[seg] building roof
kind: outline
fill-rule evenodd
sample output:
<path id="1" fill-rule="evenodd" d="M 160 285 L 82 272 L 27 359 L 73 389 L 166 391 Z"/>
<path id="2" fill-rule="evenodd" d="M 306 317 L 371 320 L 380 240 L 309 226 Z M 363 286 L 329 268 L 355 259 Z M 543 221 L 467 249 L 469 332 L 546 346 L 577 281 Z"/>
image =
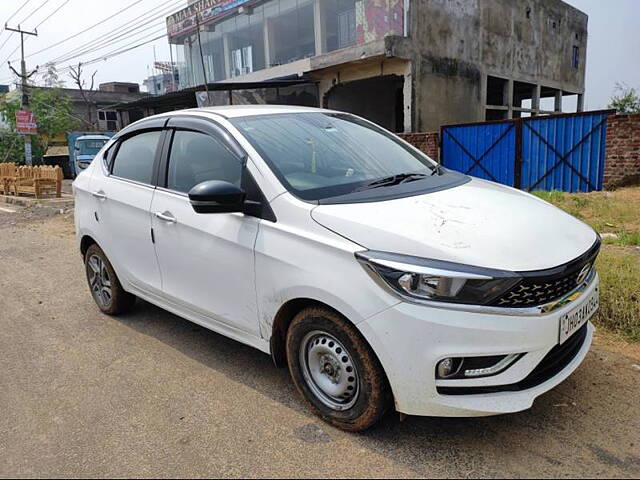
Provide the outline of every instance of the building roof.
<path id="1" fill-rule="evenodd" d="M 169 110 L 174 107 L 181 108 L 192 108 L 197 107 L 196 92 L 213 91 L 228 91 L 264 88 L 275 88 L 292 86 L 315 82 L 307 77 L 297 77 L 295 78 L 278 78 L 269 80 L 254 82 L 219 82 L 193 87 L 159 96 L 149 96 L 136 100 L 113 105 L 113 108 L 121 110 L 136 108 L 151 108 L 165 110 Z"/>

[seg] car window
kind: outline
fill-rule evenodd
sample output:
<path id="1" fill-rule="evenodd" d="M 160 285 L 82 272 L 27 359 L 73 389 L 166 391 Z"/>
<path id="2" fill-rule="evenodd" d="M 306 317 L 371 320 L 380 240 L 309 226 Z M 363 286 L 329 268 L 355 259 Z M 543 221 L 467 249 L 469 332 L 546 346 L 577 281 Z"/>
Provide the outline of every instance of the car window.
<path id="1" fill-rule="evenodd" d="M 197 132 L 177 130 L 174 135 L 169 161 L 167 181 L 167 188 L 184 193 L 189 192 L 192 188 L 200 183 L 211 180 L 225 181 L 240 187 L 242 171 L 242 161 L 227 149 L 222 141 L 209 135 Z"/>
<path id="2" fill-rule="evenodd" d="M 119 177 L 147 184 L 152 184 L 153 169 L 156 151 L 161 135 L 161 131 L 153 131 L 139 134 L 123 141 L 118 150 L 113 165 L 112 174 Z"/>

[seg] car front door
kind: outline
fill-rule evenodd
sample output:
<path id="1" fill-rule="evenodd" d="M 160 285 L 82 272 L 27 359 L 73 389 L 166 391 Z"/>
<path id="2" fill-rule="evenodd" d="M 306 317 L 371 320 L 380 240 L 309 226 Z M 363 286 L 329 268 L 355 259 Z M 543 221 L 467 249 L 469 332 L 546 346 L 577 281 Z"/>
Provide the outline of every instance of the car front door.
<path id="1" fill-rule="evenodd" d="M 166 299 L 208 323 L 220 322 L 249 334 L 259 335 L 254 278 L 254 247 L 260 220 L 240 213 L 222 214 L 197 214 L 191 206 L 187 193 L 197 184 L 211 180 L 221 180 L 240 186 L 244 168 L 243 156 L 230 144 L 228 134 L 212 122 L 202 119 L 176 117 L 168 122 L 168 136 L 159 182 L 151 207 L 155 247 L 163 281 L 163 292 Z"/>
<path id="2" fill-rule="evenodd" d="M 98 241 L 116 269 L 122 281 L 135 289 L 157 294 L 161 292 L 161 281 L 160 272 L 151 236 L 151 218 L 150 211 L 152 199 L 155 191 L 154 180 L 155 165 L 159 160 L 164 133 L 161 128 L 134 132 L 117 141 L 107 154 L 108 162 L 108 171 L 101 167 L 92 178 L 90 186 L 95 205 L 94 215 L 97 223 L 100 237 Z"/>

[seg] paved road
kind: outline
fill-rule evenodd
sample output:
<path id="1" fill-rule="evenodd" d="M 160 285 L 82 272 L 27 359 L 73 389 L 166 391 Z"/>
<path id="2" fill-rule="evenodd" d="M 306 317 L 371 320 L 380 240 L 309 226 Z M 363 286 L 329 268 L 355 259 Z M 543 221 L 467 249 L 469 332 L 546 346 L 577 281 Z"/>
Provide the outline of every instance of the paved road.
<path id="1" fill-rule="evenodd" d="M 286 371 L 276 369 L 265 355 L 139 301 L 134 312 L 117 320 L 99 314 L 85 286 L 80 259 L 73 243 L 71 217 L 62 215 L 35 222 L 5 221 L 9 213 L 0 211 L 0 286 L 0 477 L 110 477 L 281 476 L 321 477 L 456 477 L 475 476 L 508 477 L 636 477 L 640 475 L 640 373 L 632 365 L 640 362 L 596 346 L 578 372 L 558 388 L 539 399 L 531 411 L 513 415 L 486 419 L 409 418 L 401 423 L 396 415 L 388 415 L 380 426 L 362 435 L 347 434 L 333 429 L 309 414 L 293 389 Z"/>

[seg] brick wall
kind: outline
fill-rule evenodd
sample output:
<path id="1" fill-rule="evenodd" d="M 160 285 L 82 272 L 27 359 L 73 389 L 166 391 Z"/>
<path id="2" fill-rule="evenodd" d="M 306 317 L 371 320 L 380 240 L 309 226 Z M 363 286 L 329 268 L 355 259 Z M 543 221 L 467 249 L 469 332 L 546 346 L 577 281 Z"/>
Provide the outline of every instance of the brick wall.
<path id="1" fill-rule="evenodd" d="M 431 132 L 429 133 L 420 133 L 404 134 L 398 135 L 403 139 L 425 153 L 434 160 L 439 161 L 439 132 Z"/>
<path id="2" fill-rule="evenodd" d="M 605 172 L 604 183 L 606 188 L 612 188 L 634 184 L 640 184 L 640 113 L 631 115 L 611 115 L 608 119 Z"/>

